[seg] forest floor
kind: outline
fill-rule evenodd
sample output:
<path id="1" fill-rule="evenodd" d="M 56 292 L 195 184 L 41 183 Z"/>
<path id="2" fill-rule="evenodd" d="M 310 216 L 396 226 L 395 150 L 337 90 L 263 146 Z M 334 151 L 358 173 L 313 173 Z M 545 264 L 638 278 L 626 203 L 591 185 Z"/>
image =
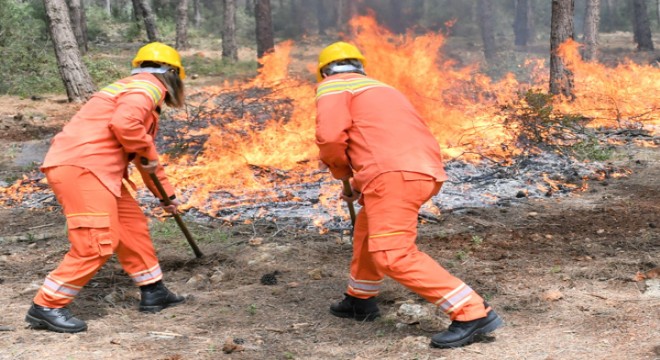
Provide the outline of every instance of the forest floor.
<path id="1" fill-rule="evenodd" d="M 89 323 L 89 331 L 72 335 L 28 329 L 23 318 L 43 277 L 58 264 L 68 247 L 59 210 L 38 210 L 15 207 L 0 210 L 0 327 L 0 359 L 384 359 L 660 359 L 660 285 L 657 278 L 635 279 L 636 273 L 657 269 L 660 264 L 660 148 L 621 148 L 614 161 L 632 171 L 629 177 L 592 182 L 588 191 L 559 199 L 533 199 L 514 207 L 472 209 L 466 212 L 443 214 L 439 223 L 420 225 L 419 246 L 487 298 L 508 324 L 487 341 L 450 351 L 429 348 L 429 336 L 446 328 L 448 320 L 411 292 L 388 279 L 378 300 L 384 317 L 370 324 L 331 317 L 327 306 L 342 298 L 351 254 L 350 246 L 332 235 L 309 231 L 281 233 L 267 226 L 256 231 L 249 225 L 189 224 L 196 236 L 215 237 L 219 240 L 199 243 L 205 256 L 198 260 L 191 256 L 181 236 L 169 236 L 159 220 L 153 220 L 154 236 L 168 287 L 189 297 L 187 303 L 149 316 L 136 311 L 140 295 L 114 259 L 101 270 L 71 306 L 72 312 Z M 2 101 L 2 180 L 7 181 L 30 169 L 32 157 L 43 156 L 43 139 L 51 137 L 76 108 L 55 99 L 36 101 L 4 97 Z M 411 322 L 396 314 L 405 302 L 430 313 Z M 278 271 L 276 285 L 261 285 L 261 276 Z M 37 235 L 55 231 L 56 235 L 42 241 Z M 33 120 L 48 112 L 48 120 Z M 18 112 L 31 119 L 16 120 Z M 262 240 L 260 244 L 250 240 L 256 236 Z"/>
<path id="2" fill-rule="evenodd" d="M 351 254 L 350 245 L 335 235 L 302 230 L 282 232 L 273 227 L 213 223 L 198 224 L 186 219 L 195 236 L 207 239 L 199 244 L 206 256 L 195 260 L 177 229 L 152 218 L 152 232 L 168 288 L 187 296 L 187 303 L 155 314 L 138 313 L 139 293 L 113 257 L 84 289 L 69 309 L 88 324 L 88 331 L 77 334 L 61 334 L 30 329 L 23 319 L 44 276 L 58 264 L 68 248 L 60 209 L 28 209 L 14 206 L 0 210 L 0 359 L 470 359 L 587 359 L 660 359 L 660 278 L 660 148 L 620 147 L 611 162 L 631 170 L 628 177 L 589 182 L 589 190 L 561 198 L 529 199 L 516 206 L 473 209 L 442 214 L 438 223 L 420 224 L 418 246 L 485 297 L 506 322 L 506 326 L 482 341 L 460 349 L 438 350 L 429 346 L 430 336 L 446 328 L 449 320 L 416 295 L 388 278 L 378 301 L 383 317 L 369 324 L 330 316 L 327 306 L 343 298 Z M 39 163 L 49 140 L 77 109 L 58 96 L 36 100 L 0 97 L 0 186 L 6 186 Z M 411 320 L 400 313 L 411 306 L 423 314 Z M 277 284 L 262 285 L 261 278 L 275 273 Z M 52 234 L 41 241 L 39 234 Z"/>

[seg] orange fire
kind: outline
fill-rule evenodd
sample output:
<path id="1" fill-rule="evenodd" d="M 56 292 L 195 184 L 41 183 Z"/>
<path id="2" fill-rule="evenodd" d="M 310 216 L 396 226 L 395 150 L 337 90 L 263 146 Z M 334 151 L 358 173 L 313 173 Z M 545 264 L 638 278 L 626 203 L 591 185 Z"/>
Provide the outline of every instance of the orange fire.
<path id="1" fill-rule="evenodd" d="M 580 44 L 570 40 L 559 47 L 559 53 L 569 68 L 575 75 L 575 100 L 571 102 L 565 101 L 557 103 L 557 109 L 564 113 L 579 113 L 591 119 L 590 126 L 595 127 L 599 126 L 632 129 L 639 129 L 647 126 L 652 133 L 658 133 L 657 127 L 660 126 L 660 93 L 658 89 L 660 82 L 660 68 L 648 65 L 640 65 L 627 61 L 613 68 L 608 68 L 599 63 L 582 61 L 579 52 Z"/>
<path id="2" fill-rule="evenodd" d="M 535 83 L 520 83 L 513 74 L 496 81 L 481 73 L 476 65 L 460 67 L 453 61 L 441 56 L 445 38 L 439 33 L 395 35 L 379 26 L 372 16 L 354 18 L 351 24 L 355 35 L 351 41 L 361 49 L 367 58 L 366 70 L 370 76 L 388 83 L 404 92 L 426 120 L 440 143 L 446 158 L 474 159 L 481 155 L 502 159 L 516 154 L 515 134 L 503 126 L 504 118 L 499 108 L 517 100 L 521 91 L 547 88 L 548 75 L 542 60 L 531 59 L 524 64 L 534 73 Z M 302 179 L 314 181 L 320 177 L 317 170 L 317 152 L 314 142 L 314 85 L 312 75 L 305 79 L 289 76 L 288 69 L 293 43 L 288 41 L 278 45 L 275 51 L 263 59 L 259 75 L 251 82 L 238 85 L 230 84 L 202 89 L 202 93 L 222 95 L 226 91 L 246 91 L 255 87 L 272 89 L 262 100 L 288 99 L 292 105 L 287 118 L 264 114 L 259 115 L 266 119 L 264 126 L 258 130 L 251 130 L 251 124 L 262 121 L 247 113 L 225 126 L 215 126 L 202 130 L 209 136 L 199 157 L 165 158 L 174 183 L 194 190 L 188 202 L 190 206 L 208 205 L 208 194 L 216 189 L 229 189 L 235 196 L 244 190 L 258 191 L 261 196 L 276 199 L 282 195 L 269 191 L 278 180 L 255 177 L 254 167 L 282 171 L 282 182 L 294 184 Z M 580 60 L 577 43 L 572 42 L 563 46 L 561 52 L 575 76 L 576 102 L 557 100 L 556 108 L 563 112 L 583 114 L 591 119 L 590 126 L 660 125 L 660 98 L 657 94 L 657 85 L 660 81 L 660 69 L 627 63 L 611 70 L 598 63 L 586 63 Z M 207 103 L 190 103 L 194 107 L 204 107 L 209 113 L 216 104 Z M 309 65 L 310 72 L 316 71 L 313 63 Z M 340 190 L 337 184 L 332 192 Z M 184 114 L 178 114 L 180 120 Z"/>
<path id="3" fill-rule="evenodd" d="M 185 131 L 185 137 L 207 137 L 200 149 L 183 156 L 163 156 L 171 181 L 184 191 L 185 204 L 206 213 L 230 206 L 216 194 L 229 193 L 235 204 L 253 201 L 296 201 L 296 188 L 310 182 L 321 182 L 330 178 L 328 173 L 319 170 L 314 136 L 315 126 L 315 63 L 311 58 L 307 67 L 311 73 L 303 78 L 290 75 L 289 68 L 294 42 L 288 41 L 277 45 L 275 51 L 263 58 L 258 76 L 247 83 L 229 83 L 201 89 L 189 96 L 187 112 L 174 113 L 173 117 Z M 505 123 L 507 118 L 501 107 L 521 106 L 520 94 L 528 90 L 548 91 L 548 72 L 543 59 L 528 59 L 522 66 L 529 70 L 531 81 L 519 81 L 512 73 L 494 80 L 480 72 L 477 65 L 462 66 L 442 55 L 446 37 L 438 33 L 396 35 L 379 26 L 372 16 L 354 18 L 351 23 L 353 36 L 349 41 L 356 44 L 367 58 L 366 70 L 369 75 L 402 90 L 426 120 L 441 146 L 446 159 L 477 160 L 484 156 L 502 163 L 521 152 L 516 146 L 517 134 L 514 125 Z M 583 62 L 578 54 L 579 43 L 569 42 L 561 47 L 560 53 L 575 76 L 575 101 L 555 99 L 554 108 L 562 113 L 580 114 L 588 118 L 588 126 L 645 129 L 656 135 L 660 126 L 660 97 L 656 88 L 660 81 L 660 69 L 627 62 L 611 69 L 601 64 Z M 255 98 L 267 105 L 260 111 L 239 111 L 222 103 L 224 98 L 248 92 L 261 91 Z M 318 206 L 334 209 L 336 213 L 345 214 L 340 202 L 321 197 Z M 191 125 L 192 109 L 208 116 L 197 119 L 211 125 L 199 128 Z M 340 184 L 323 182 L 321 194 L 337 194 L 340 189 Z M 547 177 L 546 184 L 551 188 L 556 185 Z"/>

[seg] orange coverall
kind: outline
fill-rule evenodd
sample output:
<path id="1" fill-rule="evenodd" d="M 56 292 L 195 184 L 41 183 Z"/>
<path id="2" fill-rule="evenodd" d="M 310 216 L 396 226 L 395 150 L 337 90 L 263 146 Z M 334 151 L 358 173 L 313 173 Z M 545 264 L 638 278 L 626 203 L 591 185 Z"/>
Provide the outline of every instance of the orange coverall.
<path id="1" fill-rule="evenodd" d="M 335 178 L 342 179 L 354 175 L 352 183 L 354 188 L 362 193 L 359 203 L 363 206 L 358 214 L 354 229 L 353 250 L 347 294 L 362 299 L 378 295 L 385 274 L 439 307 L 453 320 L 468 321 L 487 316 L 481 297 L 461 280 L 453 276 L 428 255 L 418 250 L 416 244 L 418 212 L 422 205 L 439 191 L 446 177 L 438 143 L 421 117 L 402 93 L 388 85 L 360 74 L 344 73 L 327 77 L 317 86 L 316 99 L 317 110 L 316 142 L 320 150 L 320 157 Z"/>
<path id="2" fill-rule="evenodd" d="M 141 209 L 124 184 L 123 180 L 135 188 L 128 178 L 128 163 L 133 159 L 146 185 L 156 196 L 161 197 L 149 176 L 141 167 L 139 159 L 144 157 L 150 160 L 158 160 L 154 139 L 158 124 L 158 112 L 167 90 L 156 77 L 148 73 L 142 73 L 116 81 L 97 92 L 64 127 L 54 138 L 41 168 L 64 211 L 66 217 L 70 249 L 56 269 L 49 273 L 34 299 L 35 304 L 52 308 L 64 307 L 71 302 L 80 290 L 115 252 L 123 268 L 139 287 L 161 280 L 162 274 L 148 230 L 147 220 Z M 159 165 L 156 174 L 171 198 L 175 191 L 167 180 L 163 168 Z"/>

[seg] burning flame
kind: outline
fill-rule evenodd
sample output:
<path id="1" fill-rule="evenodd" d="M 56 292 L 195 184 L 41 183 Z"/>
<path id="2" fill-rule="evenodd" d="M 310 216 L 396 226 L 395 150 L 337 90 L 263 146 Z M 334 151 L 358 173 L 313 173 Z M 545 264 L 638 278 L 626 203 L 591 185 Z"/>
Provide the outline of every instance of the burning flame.
<path id="1" fill-rule="evenodd" d="M 211 126 L 201 131 L 208 139 L 198 157 L 165 158 L 170 176 L 178 186 L 195 188 L 188 202 L 189 206 L 199 206 L 208 201 L 208 195 L 216 189 L 249 190 L 264 190 L 272 187 L 272 178 L 260 179 L 254 176 L 254 167 L 282 170 L 291 184 L 303 177 L 308 180 L 317 170 L 317 151 L 314 141 L 315 122 L 314 83 L 307 79 L 296 79 L 287 75 L 293 43 L 289 41 L 278 45 L 275 51 L 264 58 L 259 75 L 248 84 L 203 88 L 200 92 L 219 99 L 227 91 L 242 92 L 257 87 L 273 90 L 262 97 L 262 101 L 290 100 L 292 112 L 285 118 L 267 114 L 246 114 L 220 126 Z M 501 151 L 497 144 L 512 139 L 501 127 L 502 116 L 497 113 L 496 103 L 514 99 L 519 85 L 511 75 L 497 83 L 478 73 L 475 65 L 457 69 L 453 61 L 440 58 L 440 50 L 446 39 L 440 34 L 431 33 L 421 36 L 397 36 L 378 26 L 372 17 L 358 17 L 351 22 L 358 35 L 354 41 L 368 58 L 367 72 L 373 77 L 387 82 L 407 94 L 413 104 L 427 120 L 433 132 L 445 149 L 445 155 L 451 157 L 458 156 L 469 151 L 496 153 Z M 203 103 L 189 101 L 190 107 L 203 107 L 206 113 L 217 113 L 217 103 L 205 99 Z M 251 129 L 253 124 L 264 122 L 263 126 L 255 131 Z M 185 120 L 185 114 L 176 114 L 179 120 Z M 267 195 L 276 198 L 276 194 L 271 193 Z M 497 98 L 492 95 L 498 90 Z"/>
<path id="2" fill-rule="evenodd" d="M 311 74 L 304 78 L 291 76 L 289 70 L 294 43 L 287 41 L 277 45 L 276 49 L 262 59 L 258 76 L 248 83 L 225 83 L 220 86 L 205 87 L 188 96 L 187 110 L 172 114 L 184 136 L 177 143 L 198 144 L 196 151 L 184 151 L 184 155 L 161 157 L 171 181 L 182 191 L 188 206 L 207 212 L 220 210 L 234 204 L 241 204 L 250 196 L 273 201 L 296 201 L 295 190 L 307 183 L 320 182 L 322 193 L 340 193 L 340 183 L 321 182 L 330 175 L 318 168 L 317 149 L 314 142 L 315 122 L 315 107 L 314 58 L 308 66 Z M 438 139 L 446 159 L 460 158 L 467 161 L 485 156 L 499 160 L 506 160 L 521 152 L 516 146 L 516 129 L 507 120 L 502 107 L 521 103 L 520 94 L 528 90 L 548 91 L 548 72 L 543 59 L 528 59 L 522 66 L 529 70 L 531 80 L 520 81 L 511 73 L 496 81 L 480 72 L 477 65 L 459 66 L 453 59 L 443 56 L 444 36 L 438 33 L 396 35 L 379 26 L 373 16 L 362 16 L 351 20 L 353 37 L 351 41 L 359 47 L 367 59 L 366 71 L 370 76 L 387 83 L 402 91 L 426 120 L 434 136 Z M 596 63 L 586 63 L 580 59 L 577 43 L 569 41 L 560 48 L 560 54 L 574 75 L 575 101 L 555 97 L 553 107 L 563 113 L 582 114 L 588 118 L 587 126 L 629 127 L 644 128 L 657 135 L 660 124 L 660 97 L 656 88 L 660 81 L 660 69 L 652 66 L 637 65 L 629 61 L 612 68 Z M 321 196 L 317 206 L 334 209 L 338 213 L 347 216 L 340 203 Z M 546 184 L 551 190 L 557 187 L 556 182 L 546 177 Z"/>
<path id="3" fill-rule="evenodd" d="M 525 64 L 533 75 L 534 83 L 521 83 L 511 73 L 497 82 L 480 72 L 476 65 L 460 67 L 452 60 L 441 56 L 446 37 L 438 33 L 396 35 L 379 26 L 371 15 L 352 19 L 353 41 L 366 55 L 368 74 L 401 90 L 424 117 L 441 145 L 446 158 L 462 157 L 468 160 L 479 155 L 506 158 L 516 154 L 515 135 L 503 125 L 505 119 L 500 110 L 502 106 L 516 102 L 522 90 L 547 88 L 548 75 L 541 59 L 530 59 Z M 302 180 L 318 179 L 317 152 L 314 142 L 315 114 L 313 76 L 306 79 L 294 78 L 287 73 L 294 42 L 288 41 L 281 44 L 262 60 L 259 75 L 252 81 L 246 84 L 204 88 L 200 92 L 218 100 L 228 91 L 245 92 L 256 87 L 270 89 L 259 100 L 276 102 L 286 98 L 291 111 L 283 115 L 276 113 L 244 113 L 220 126 L 211 126 L 201 131 L 208 139 L 198 157 L 166 158 L 169 173 L 178 186 L 195 189 L 190 195 L 189 206 L 200 206 L 208 201 L 208 194 L 219 189 L 230 189 L 235 194 L 245 190 L 256 191 L 275 200 L 283 196 L 268 190 L 277 180 L 255 176 L 255 167 L 273 172 L 280 171 L 282 183 L 294 184 Z M 577 43 L 569 42 L 561 47 L 560 53 L 575 76 L 576 101 L 557 99 L 555 106 L 563 112 L 584 114 L 591 119 L 590 126 L 626 126 L 632 124 L 659 125 L 660 98 L 657 94 L 657 85 L 660 81 L 660 70 L 627 62 L 611 70 L 598 63 L 584 63 L 579 56 Z M 207 101 L 189 104 L 203 109 L 208 113 L 217 113 L 217 102 Z M 236 114 L 223 114 L 224 119 L 236 117 Z M 553 187 L 552 181 L 546 178 L 546 182 Z M 178 114 L 178 119 L 184 119 L 184 114 Z M 307 67 L 315 72 L 314 64 Z M 256 123 L 263 125 L 255 130 Z"/>
<path id="4" fill-rule="evenodd" d="M 660 82 L 660 68 L 649 65 L 639 65 L 628 60 L 611 69 L 595 62 L 583 62 L 579 53 L 580 43 L 570 40 L 560 46 L 559 53 L 568 67 L 575 75 L 575 101 L 564 101 L 557 103 L 557 109 L 564 113 L 578 113 L 592 119 L 589 126 L 596 127 L 633 128 L 638 129 L 646 126 L 656 134 L 660 125 L 660 93 L 658 89 Z"/>

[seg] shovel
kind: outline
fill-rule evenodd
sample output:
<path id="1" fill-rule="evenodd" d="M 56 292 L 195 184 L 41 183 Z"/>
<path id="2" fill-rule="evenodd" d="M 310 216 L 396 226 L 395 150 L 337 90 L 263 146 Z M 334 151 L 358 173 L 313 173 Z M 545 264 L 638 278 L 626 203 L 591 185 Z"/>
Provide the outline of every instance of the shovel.
<path id="1" fill-rule="evenodd" d="M 201 258 L 203 255 L 185 224 L 182 219 L 178 213 L 174 213 L 173 216 L 176 222 L 186 238 L 194 253 L 197 258 Z M 161 195 L 164 204 L 167 206 L 171 205 L 171 202 L 168 196 L 166 191 L 162 185 L 155 173 L 150 173 L 149 176 Z M 141 162 L 143 164 L 148 164 L 148 159 L 142 157 Z"/>

